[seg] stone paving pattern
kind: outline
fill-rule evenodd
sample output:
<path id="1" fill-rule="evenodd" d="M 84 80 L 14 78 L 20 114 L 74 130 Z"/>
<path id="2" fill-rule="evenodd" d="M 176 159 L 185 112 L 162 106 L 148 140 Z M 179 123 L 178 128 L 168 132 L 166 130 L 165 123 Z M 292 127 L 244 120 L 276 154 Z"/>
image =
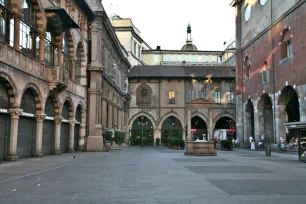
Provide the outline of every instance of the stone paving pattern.
<path id="1" fill-rule="evenodd" d="M 273 153 L 272 157 L 265 157 L 263 152 L 253 152 L 246 150 L 236 150 L 232 152 L 218 151 L 218 157 L 198 157 L 184 156 L 183 151 L 163 148 L 147 148 L 133 147 L 127 149 L 106 153 L 83 153 L 65 154 L 58 156 L 52 156 L 36 159 L 26 159 L 15 162 L 0 164 L 0 203 L 7 204 L 79 204 L 163 204 L 174 203 L 215 204 L 219 203 L 228 204 L 253 204 L 264 203 L 271 204 L 306 203 L 306 164 L 298 161 L 297 155 L 288 155 L 277 153 Z M 77 157 L 73 160 L 72 155 Z"/>

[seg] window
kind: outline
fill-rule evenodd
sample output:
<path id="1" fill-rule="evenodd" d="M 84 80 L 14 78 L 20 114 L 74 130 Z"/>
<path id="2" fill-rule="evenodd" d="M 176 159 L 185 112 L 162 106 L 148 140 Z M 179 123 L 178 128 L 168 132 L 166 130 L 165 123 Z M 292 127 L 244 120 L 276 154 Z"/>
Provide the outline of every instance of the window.
<path id="1" fill-rule="evenodd" d="M 293 53 L 292 55 L 292 47 L 291 40 L 288 40 L 285 42 L 287 54 L 287 58 L 288 58 L 292 57 Z"/>
<path id="2" fill-rule="evenodd" d="M 141 46 L 139 46 L 138 49 L 138 59 L 142 58 L 141 57 Z"/>
<path id="3" fill-rule="evenodd" d="M 177 55 L 177 59 L 178 61 L 182 61 L 182 56 L 181 55 Z"/>
<path id="4" fill-rule="evenodd" d="M 245 10 L 245 21 L 248 21 L 250 19 L 251 13 L 251 7 L 248 3 L 248 5 L 246 5 Z"/>
<path id="5" fill-rule="evenodd" d="M 148 103 L 148 93 L 146 89 L 142 89 L 141 92 L 141 98 L 140 102 L 144 104 Z"/>
<path id="6" fill-rule="evenodd" d="M 188 55 L 184 55 L 184 61 L 186 61 L 187 63 L 188 59 Z"/>
<path id="7" fill-rule="evenodd" d="M 251 69 L 249 59 L 248 55 L 245 59 L 243 69 L 244 67 L 244 80 L 252 78 L 251 77 Z"/>
<path id="8" fill-rule="evenodd" d="M 159 60 L 159 55 L 155 54 L 154 57 L 154 62 L 158 62 Z"/>
<path id="9" fill-rule="evenodd" d="M 222 56 L 219 56 L 219 62 L 222 62 Z"/>
<path id="10" fill-rule="evenodd" d="M 198 56 L 198 62 L 202 62 L 202 56 Z"/>
<path id="11" fill-rule="evenodd" d="M 171 90 L 171 91 L 168 92 L 168 100 L 169 104 L 175 104 L 176 102 L 176 91 Z"/>
<path id="12" fill-rule="evenodd" d="M 137 53 L 136 48 L 137 50 L 137 44 L 135 40 L 134 42 L 134 46 L 133 53 L 136 57 L 136 51 Z"/>
<path id="13" fill-rule="evenodd" d="M 217 62 L 217 57 L 216 56 L 212 56 L 212 62 Z"/>
<path id="14" fill-rule="evenodd" d="M 201 89 L 201 96 L 202 98 L 206 98 L 206 86 L 204 85 Z"/>
<path id="15" fill-rule="evenodd" d="M 174 55 L 172 53 L 170 56 L 170 61 L 174 61 Z"/>
<path id="16" fill-rule="evenodd" d="M 163 57 L 163 61 L 168 61 L 168 54 L 164 54 Z"/>
<path id="17" fill-rule="evenodd" d="M 208 62 L 209 60 L 209 56 L 206 55 L 205 58 L 205 62 Z"/>
<path id="18" fill-rule="evenodd" d="M 193 54 L 191 57 L 192 62 L 195 62 L 195 56 Z"/>
<path id="19" fill-rule="evenodd" d="M 233 104 L 234 102 L 234 92 L 233 91 L 229 91 L 227 97 L 227 99 L 228 103 Z"/>
<path id="20" fill-rule="evenodd" d="M 267 61 L 266 63 L 265 61 L 264 66 L 260 73 L 261 73 L 262 77 L 262 84 L 268 83 L 269 81 L 269 68 L 267 64 Z"/>
<path id="21" fill-rule="evenodd" d="M 291 36 L 289 34 L 289 29 L 285 29 L 282 34 L 282 36 L 281 43 L 282 41 L 281 48 L 281 57 L 282 59 L 291 58 L 293 55 L 292 49 Z"/>
<path id="22" fill-rule="evenodd" d="M 215 103 L 221 103 L 221 92 L 220 91 L 217 91 L 214 93 Z"/>

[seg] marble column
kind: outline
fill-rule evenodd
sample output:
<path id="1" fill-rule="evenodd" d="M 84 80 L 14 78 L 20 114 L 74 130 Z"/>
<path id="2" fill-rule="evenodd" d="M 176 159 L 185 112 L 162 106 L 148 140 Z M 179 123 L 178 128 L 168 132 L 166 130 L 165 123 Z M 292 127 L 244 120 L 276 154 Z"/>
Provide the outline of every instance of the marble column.
<path id="1" fill-rule="evenodd" d="M 210 108 L 208 108 L 209 122 L 209 133 L 207 137 L 208 142 L 210 139 L 210 138 L 213 139 L 213 128 L 214 130 L 213 125 L 213 110 Z"/>
<path id="2" fill-rule="evenodd" d="M 45 49 L 44 45 L 45 39 L 45 34 L 43 33 L 39 33 L 39 60 L 40 62 L 44 62 L 45 57 L 44 54 Z"/>
<path id="3" fill-rule="evenodd" d="M 108 128 L 113 128 L 113 107 L 111 103 L 108 103 L 108 126 L 107 124 Z"/>
<path id="4" fill-rule="evenodd" d="M 42 139 L 43 135 L 42 137 L 43 129 L 43 123 L 46 115 L 41 113 L 37 114 L 35 114 L 35 117 L 37 121 L 36 136 L 36 152 L 34 153 L 34 157 L 43 157 L 42 146 Z"/>
<path id="5" fill-rule="evenodd" d="M 72 57 L 71 59 L 70 57 L 71 63 L 71 78 L 74 82 L 76 79 L 76 72 L 75 61 L 76 61 L 74 57 Z"/>
<path id="6" fill-rule="evenodd" d="M 61 123 L 63 119 L 61 116 L 56 116 L 54 117 L 55 123 L 55 146 L 53 154 L 57 155 L 61 154 L 60 148 L 60 144 L 61 128 Z"/>
<path id="7" fill-rule="evenodd" d="M 11 118 L 10 135 L 10 143 L 9 152 L 7 157 L 6 160 L 13 161 L 18 160 L 17 149 L 18 124 L 19 116 L 21 115 L 22 111 L 21 109 L 9 109 L 9 111 Z"/>
<path id="8" fill-rule="evenodd" d="M 188 130 L 187 137 L 187 141 L 192 141 L 191 134 L 191 111 L 189 107 L 188 109 Z"/>
<path id="9" fill-rule="evenodd" d="M 70 134 L 69 139 L 69 148 L 68 152 L 70 153 L 75 152 L 74 145 L 74 138 L 75 126 L 75 122 L 76 122 L 74 118 L 73 119 L 69 119 Z"/>
<path id="10" fill-rule="evenodd" d="M 13 46 L 15 50 L 20 50 L 20 22 L 22 18 L 22 14 L 20 13 L 15 12 L 13 13 L 14 23 L 14 44 Z"/>
<path id="11" fill-rule="evenodd" d="M 115 129 L 118 129 L 117 118 L 117 114 L 118 110 L 117 112 L 117 107 L 113 107 L 113 127 L 114 125 Z"/>
<path id="12" fill-rule="evenodd" d="M 102 126 L 103 128 L 107 127 L 107 101 L 103 99 L 102 100 L 102 116 L 101 114 L 102 120 Z"/>

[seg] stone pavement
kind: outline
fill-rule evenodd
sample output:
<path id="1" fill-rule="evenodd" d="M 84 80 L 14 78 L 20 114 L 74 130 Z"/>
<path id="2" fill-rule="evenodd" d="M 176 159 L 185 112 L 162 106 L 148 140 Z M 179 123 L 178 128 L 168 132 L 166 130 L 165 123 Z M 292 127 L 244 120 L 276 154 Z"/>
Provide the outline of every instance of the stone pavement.
<path id="1" fill-rule="evenodd" d="M 58 156 L 52 156 L 36 159 L 25 159 L 17 162 L 0 164 L 0 204 L 64 204 L 122 204 L 163 204 L 174 203 L 215 204 L 219 203 L 226 204 L 257 204 L 261 203 L 270 204 L 306 203 L 306 164 L 298 161 L 297 155 L 286 155 L 272 152 L 272 157 L 265 157 L 263 152 L 253 152 L 245 150 L 236 150 L 232 152 L 218 151 L 218 157 L 188 157 L 183 155 L 183 151 L 164 148 L 147 148 L 133 147 L 124 150 L 107 153 L 83 153 L 65 154 Z M 74 160 L 71 155 L 77 156 Z"/>

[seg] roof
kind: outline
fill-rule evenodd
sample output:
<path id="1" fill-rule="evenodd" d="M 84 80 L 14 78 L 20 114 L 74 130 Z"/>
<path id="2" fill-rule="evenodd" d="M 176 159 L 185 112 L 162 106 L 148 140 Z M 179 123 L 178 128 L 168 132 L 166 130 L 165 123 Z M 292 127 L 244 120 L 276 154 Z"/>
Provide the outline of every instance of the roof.
<path id="1" fill-rule="evenodd" d="M 66 11 L 65 9 L 56 7 L 50 7 L 44 9 L 46 13 L 55 13 L 60 24 L 61 28 L 65 29 L 70 28 L 79 28 L 79 26 L 70 16 Z M 53 29 L 55 29 L 53 26 L 52 20 L 48 20 L 47 26 L 47 30 L 50 31 Z M 54 18 L 54 16 L 48 16 L 47 14 L 47 18 Z"/>
<path id="2" fill-rule="evenodd" d="M 92 10 L 89 6 L 85 0 L 75 0 L 75 2 L 87 17 L 87 18 L 89 21 L 93 21 L 95 17 L 95 15 Z"/>
<path id="3" fill-rule="evenodd" d="M 142 66 L 134 66 L 131 70 L 128 76 L 130 78 L 226 78 L 231 79 L 235 78 L 235 66 L 168 66 L 156 65 L 152 66 L 144 65 Z"/>
<path id="4" fill-rule="evenodd" d="M 193 44 L 190 44 L 188 43 L 184 45 L 181 49 L 183 51 L 198 51 L 197 47 Z"/>

